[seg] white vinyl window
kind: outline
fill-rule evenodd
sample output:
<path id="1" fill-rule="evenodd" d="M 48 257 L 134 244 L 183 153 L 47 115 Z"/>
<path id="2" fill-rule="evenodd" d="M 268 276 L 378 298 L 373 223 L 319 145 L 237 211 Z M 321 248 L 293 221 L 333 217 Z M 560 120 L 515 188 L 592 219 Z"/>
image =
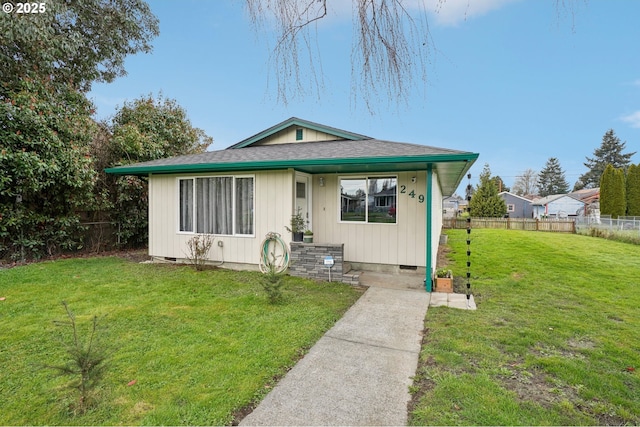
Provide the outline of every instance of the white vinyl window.
<path id="1" fill-rule="evenodd" d="M 179 231 L 206 234 L 231 235 L 254 235 L 254 177 L 217 176 L 213 177 L 184 178 L 179 180 Z"/>

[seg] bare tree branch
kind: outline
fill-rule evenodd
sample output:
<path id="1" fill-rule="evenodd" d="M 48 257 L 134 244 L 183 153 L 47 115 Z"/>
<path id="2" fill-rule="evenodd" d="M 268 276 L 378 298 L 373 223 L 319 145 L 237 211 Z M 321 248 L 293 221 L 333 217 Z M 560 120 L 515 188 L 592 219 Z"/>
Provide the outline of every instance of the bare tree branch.
<path id="1" fill-rule="evenodd" d="M 403 0 L 353 0 L 354 39 L 351 57 L 352 100 L 356 105 L 361 99 L 372 113 L 374 101 L 381 98 L 391 104 L 400 104 L 406 101 L 416 80 L 426 82 L 426 61 L 430 41 L 424 4 L 419 14 L 421 19 L 415 19 L 403 5 Z M 317 47 L 312 42 L 312 35 L 317 41 L 317 23 L 327 16 L 327 0 L 245 0 L 253 28 L 263 30 L 265 24 L 275 26 L 276 42 L 270 57 L 270 63 L 275 71 L 278 101 L 286 104 L 293 98 L 305 96 L 314 91 L 319 99 L 324 83 L 321 63 Z M 301 59 L 304 55 L 307 59 L 305 70 L 310 72 L 308 76 L 301 72 Z M 316 34 L 310 33 L 315 28 Z"/>
<path id="2" fill-rule="evenodd" d="M 377 101 L 386 101 L 388 105 L 406 105 L 414 89 L 426 90 L 427 76 L 427 65 L 433 54 L 433 43 L 429 30 L 425 0 L 352 0 L 353 36 L 351 59 L 351 96 L 353 105 L 363 102 L 373 115 Z M 320 98 L 323 87 L 323 73 L 317 41 L 317 23 L 327 17 L 327 0 L 245 0 L 250 18 L 255 30 L 264 30 L 263 24 L 275 27 L 276 41 L 270 56 L 271 70 L 275 70 L 278 101 L 286 104 L 293 98 L 302 98 L 313 92 Z M 554 0 L 558 18 L 562 14 L 571 14 L 573 27 L 575 16 L 579 3 L 585 3 L 589 0 Z M 447 0 L 437 0 L 434 12 L 439 13 Z M 473 3 L 468 0 L 465 17 Z M 301 68 L 303 55 L 308 61 Z M 404 6 L 411 3 L 411 9 Z"/>

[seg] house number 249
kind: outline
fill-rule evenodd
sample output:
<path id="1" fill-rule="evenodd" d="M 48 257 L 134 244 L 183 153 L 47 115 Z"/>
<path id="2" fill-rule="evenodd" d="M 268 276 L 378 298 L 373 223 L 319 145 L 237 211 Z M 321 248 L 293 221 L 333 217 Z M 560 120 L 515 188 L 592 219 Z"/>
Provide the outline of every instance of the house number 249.
<path id="1" fill-rule="evenodd" d="M 425 198 L 423 194 L 416 195 L 415 190 L 411 190 L 408 194 L 407 192 L 406 185 L 401 185 L 401 189 L 400 193 L 403 194 L 407 194 L 409 197 L 414 198 L 418 197 L 418 202 L 420 203 L 424 203 Z"/>

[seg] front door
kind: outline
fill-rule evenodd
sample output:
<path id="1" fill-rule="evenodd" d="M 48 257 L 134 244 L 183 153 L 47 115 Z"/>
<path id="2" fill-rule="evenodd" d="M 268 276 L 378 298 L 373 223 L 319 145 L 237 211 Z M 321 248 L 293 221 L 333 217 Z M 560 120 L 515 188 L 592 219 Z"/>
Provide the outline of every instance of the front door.
<path id="1" fill-rule="evenodd" d="M 297 213 L 299 211 L 305 221 L 305 229 L 312 229 L 311 216 L 311 176 L 300 172 L 296 172 L 295 197 L 295 208 Z"/>

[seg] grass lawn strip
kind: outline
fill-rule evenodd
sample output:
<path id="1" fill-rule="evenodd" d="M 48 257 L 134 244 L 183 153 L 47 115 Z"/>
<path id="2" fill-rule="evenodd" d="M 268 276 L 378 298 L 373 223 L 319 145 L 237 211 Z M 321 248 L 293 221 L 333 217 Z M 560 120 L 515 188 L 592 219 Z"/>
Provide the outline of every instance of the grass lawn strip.
<path id="1" fill-rule="evenodd" d="M 46 262 L 0 271 L 0 296 L 7 298 L 0 302 L 0 329 L 2 333 L 0 364 L 3 368 L 0 384 L 0 425 L 161 425 L 222 425 L 231 423 L 234 412 L 263 397 L 274 379 L 284 374 L 359 297 L 360 292 L 350 286 L 334 283 L 321 283 L 295 278 L 286 278 L 284 302 L 270 305 L 259 283 L 259 273 L 210 270 L 199 272 L 184 266 L 135 264 L 115 257 Z M 72 416 L 68 410 L 71 401 L 66 379 L 55 377 L 51 371 L 41 369 L 41 365 L 61 363 L 64 357 L 64 348 L 56 339 L 59 331 L 52 321 L 66 318 L 61 300 L 67 301 L 81 328 L 88 328 L 92 315 L 104 316 L 100 338 L 111 350 L 107 374 L 99 390 L 100 405 L 81 416 Z"/>
<path id="2" fill-rule="evenodd" d="M 417 375 L 412 390 L 415 394 L 410 413 L 410 424 L 415 425 L 571 425 L 640 424 L 640 291 L 640 246 L 577 235 L 496 230 L 472 230 L 472 291 L 479 310 L 473 312 L 431 307 L 426 317 L 424 343 Z M 466 272 L 466 232 L 462 230 L 447 231 L 451 248 L 449 255 L 454 275 L 464 276 Z"/>

